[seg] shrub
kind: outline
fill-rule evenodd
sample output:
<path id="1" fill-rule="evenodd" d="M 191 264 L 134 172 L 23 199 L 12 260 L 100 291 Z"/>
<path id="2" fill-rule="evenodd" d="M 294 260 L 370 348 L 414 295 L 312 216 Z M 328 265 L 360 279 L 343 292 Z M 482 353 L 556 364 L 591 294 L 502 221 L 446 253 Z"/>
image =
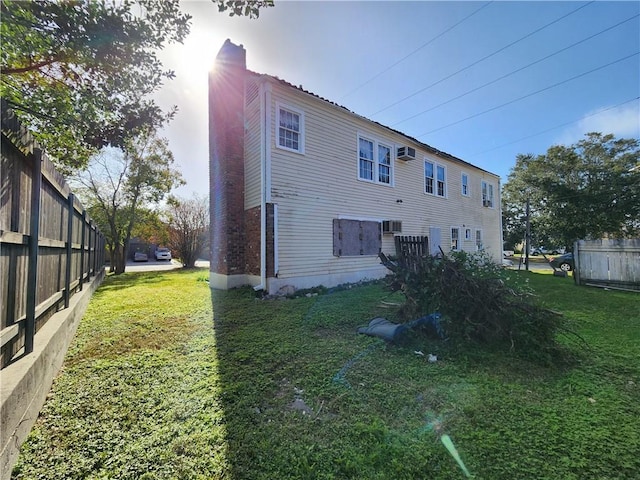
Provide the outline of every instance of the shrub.
<path id="1" fill-rule="evenodd" d="M 393 272 L 389 280 L 389 286 L 393 289 L 402 291 L 407 300 L 402 309 L 402 316 L 409 319 L 437 311 L 442 314 L 444 331 L 452 340 L 501 346 L 525 355 L 532 354 L 548 356 L 556 347 L 555 334 L 561 326 L 562 319 L 557 313 L 537 305 L 531 290 L 508 279 L 509 272 L 492 261 L 485 253 L 471 254 L 464 252 L 454 252 L 435 256 L 426 256 L 412 259 L 409 265 L 400 263 L 387 264 Z"/>

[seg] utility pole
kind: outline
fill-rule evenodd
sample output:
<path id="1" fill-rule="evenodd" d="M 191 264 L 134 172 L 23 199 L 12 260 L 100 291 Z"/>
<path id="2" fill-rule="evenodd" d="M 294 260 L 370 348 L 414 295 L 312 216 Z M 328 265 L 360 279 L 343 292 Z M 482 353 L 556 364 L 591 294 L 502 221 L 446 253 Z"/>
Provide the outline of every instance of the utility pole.
<path id="1" fill-rule="evenodd" d="M 526 223 L 525 246 L 525 265 L 526 271 L 529 271 L 529 254 L 531 245 L 530 244 L 531 240 L 530 235 L 530 199 L 531 198 L 527 197 L 526 206 Z"/>

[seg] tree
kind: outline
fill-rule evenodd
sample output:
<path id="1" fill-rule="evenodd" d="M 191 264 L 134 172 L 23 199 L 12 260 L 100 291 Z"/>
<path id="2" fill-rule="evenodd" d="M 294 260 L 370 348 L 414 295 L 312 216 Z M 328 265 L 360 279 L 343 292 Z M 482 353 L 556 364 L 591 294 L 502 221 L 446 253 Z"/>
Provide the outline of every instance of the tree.
<path id="1" fill-rule="evenodd" d="M 172 198 L 169 202 L 169 246 L 180 258 L 185 268 L 193 268 L 196 262 L 207 243 L 209 228 L 209 218 L 208 199 L 195 195 L 190 199 Z"/>
<path id="2" fill-rule="evenodd" d="M 640 142 L 634 139 L 617 139 L 612 134 L 588 133 L 584 139 L 570 146 L 551 146 L 544 155 L 518 155 L 503 190 L 503 206 L 510 223 L 524 225 L 523 207 L 529 197 L 532 211 L 531 220 L 534 237 L 538 243 L 557 244 L 571 248 L 577 239 L 632 236 L 640 234 Z"/>
<path id="3" fill-rule="evenodd" d="M 164 113 L 149 96 L 174 76 L 174 72 L 164 69 L 156 54 L 168 44 L 183 41 L 190 30 L 190 16 L 179 11 L 179 0 L 67 1 L 48 0 L 32 1 L 2 0 L 0 83 L 0 96 L 6 100 L 62 169 L 73 170 L 85 166 L 90 156 L 104 146 L 123 147 L 129 137 L 137 135 L 146 128 L 158 128 L 173 117 L 176 107 Z M 221 10 L 257 18 L 260 8 L 272 5 L 267 1 L 212 0 Z"/>
<path id="4" fill-rule="evenodd" d="M 88 168 L 74 177 L 74 182 L 78 184 L 77 191 L 84 204 L 88 206 L 89 213 L 99 226 L 105 235 L 111 255 L 111 270 L 117 274 L 124 273 L 129 242 L 135 227 L 141 219 L 146 219 L 153 211 L 153 207 L 165 198 L 172 189 L 183 182 L 179 172 L 172 169 L 173 156 L 168 147 L 167 140 L 158 138 L 152 133 L 147 133 L 134 140 L 129 140 L 122 149 L 108 148 L 91 158 Z"/>

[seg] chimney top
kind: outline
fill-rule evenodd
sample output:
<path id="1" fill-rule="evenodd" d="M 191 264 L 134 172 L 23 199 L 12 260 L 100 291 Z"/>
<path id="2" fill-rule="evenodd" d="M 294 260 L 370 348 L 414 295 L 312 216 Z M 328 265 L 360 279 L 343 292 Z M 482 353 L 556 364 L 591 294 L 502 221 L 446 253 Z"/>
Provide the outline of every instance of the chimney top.
<path id="1" fill-rule="evenodd" d="M 219 51 L 216 57 L 216 64 L 224 68 L 231 67 L 239 67 L 246 70 L 246 51 L 242 45 L 236 45 L 229 39 L 227 39 Z"/>

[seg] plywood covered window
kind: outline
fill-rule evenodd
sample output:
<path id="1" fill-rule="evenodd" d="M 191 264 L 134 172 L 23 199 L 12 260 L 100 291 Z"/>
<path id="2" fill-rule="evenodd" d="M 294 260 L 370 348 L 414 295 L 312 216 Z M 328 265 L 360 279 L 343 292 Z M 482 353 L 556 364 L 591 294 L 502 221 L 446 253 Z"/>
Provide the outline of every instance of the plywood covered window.
<path id="1" fill-rule="evenodd" d="M 343 219 L 333 219 L 333 255 L 338 257 L 347 256 L 378 255 L 381 250 L 381 226 L 380 222 Z"/>

